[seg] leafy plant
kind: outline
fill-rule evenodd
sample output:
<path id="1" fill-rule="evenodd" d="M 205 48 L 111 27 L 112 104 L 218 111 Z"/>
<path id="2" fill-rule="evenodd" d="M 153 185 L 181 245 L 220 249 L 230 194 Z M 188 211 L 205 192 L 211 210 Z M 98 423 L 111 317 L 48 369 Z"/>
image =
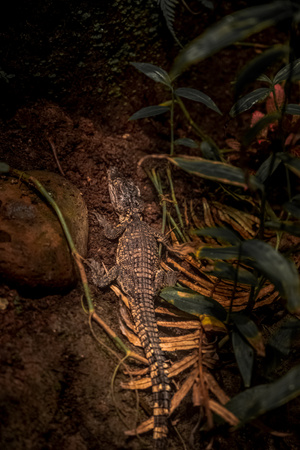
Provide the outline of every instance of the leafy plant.
<path id="1" fill-rule="evenodd" d="M 173 23 L 174 25 L 175 12 L 175 8 L 178 3 L 178 0 L 157 0 L 157 2 L 161 9 L 165 19 L 168 28 L 173 37 L 180 47 L 182 47 L 182 46 L 175 33 Z M 204 7 L 211 9 L 213 8 L 213 4 L 211 1 L 207 0 L 200 0 L 200 1 Z M 187 7 L 185 3 L 183 4 Z"/>
<path id="2" fill-rule="evenodd" d="M 202 103 L 215 112 L 220 113 L 219 109 L 209 96 L 200 91 L 185 87 L 175 88 L 175 79 L 189 66 L 205 59 L 223 48 L 277 23 L 284 19 L 296 24 L 300 16 L 298 6 L 287 1 L 278 1 L 236 12 L 212 26 L 180 52 L 169 74 L 159 67 L 147 64 L 133 63 L 135 67 L 154 81 L 162 83 L 171 94 L 171 99 L 159 105 L 144 108 L 133 115 L 131 119 L 149 117 L 170 111 L 171 134 L 171 155 L 150 155 L 154 159 L 164 159 L 191 175 L 215 181 L 230 198 L 250 204 L 257 211 L 255 216 L 241 210 L 231 211 L 232 220 L 228 222 L 232 229 L 217 227 L 207 204 L 204 210 L 205 224 L 187 231 L 177 213 L 179 224 L 168 213 L 160 173 L 154 169 L 148 172 L 162 200 L 163 216 L 169 218 L 170 231 L 177 254 L 198 269 L 197 275 L 191 274 L 173 261 L 175 267 L 193 279 L 193 283 L 180 280 L 186 287 L 165 288 L 161 293 L 161 297 L 184 312 L 200 317 L 201 322 L 207 316 L 227 327 L 238 366 L 245 386 L 248 390 L 240 393 L 225 405 L 232 414 L 228 422 L 239 426 L 284 403 L 299 394 L 299 366 L 293 368 L 281 378 L 267 384 L 251 387 L 255 357 L 262 358 L 267 368 L 276 366 L 281 357 L 288 354 L 293 339 L 300 329 L 300 320 L 293 318 L 291 327 L 284 325 L 265 343 L 251 314 L 263 292 L 270 297 L 270 302 L 276 298 L 272 285 L 286 302 L 287 311 L 292 314 L 300 314 L 300 282 L 298 268 L 290 258 L 293 248 L 286 255 L 279 252 L 283 232 L 300 236 L 300 225 L 290 218 L 300 219 L 300 206 L 299 195 L 294 195 L 290 172 L 300 176 L 300 160 L 287 150 L 299 139 L 297 134 L 286 136 L 283 124 L 286 115 L 300 115 L 300 106 L 289 102 L 294 82 L 300 80 L 300 60 L 293 60 L 293 49 L 287 46 L 277 46 L 268 50 L 248 64 L 238 77 L 235 84 L 235 102 L 230 111 L 231 119 L 248 110 L 259 102 L 266 101 L 266 114 L 255 112 L 241 144 L 235 143 L 235 149 L 246 149 L 255 140 L 267 139 L 270 144 L 269 156 L 254 174 L 227 163 L 214 141 L 201 130 L 191 117 L 183 103 L 182 98 Z M 279 166 L 285 166 L 286 176 L 282 189 L 286 190 L 288 199 L 279 215 L 274 210 L 268 200 L 271 176 Z M 176 140 L 174 136 L 174 109 L 177 105 L 181 108 L 193 132 L 202 140 L 201 144 L 189 137 Z M 173 156 L 176 143 L 191 148 L 201 147 L 203 157 L 185 155 Z M 272 78 L 263 73 L 276 62 L 290 56 L 290 63 L 285 65 Z M 231 298 L 225 309 L 219 303 L 230 280 Z M 244 88 L 257 79 L 266 85 L 244 95 Z M 245 229 L 249 216 L 258 229 L 253 237 Z M 219 225 L 229 217 L 223 204 L 224 213 L 217 218 Z M 205 260 L 213 268 L 204 272 Z M 217 280 L 221 283 L 226 280 L 219 292 Z M 269 241 L 271 235 L 273 241 L 266 243 L 266 233 Z M 247 292 L 242 298 L 241 292 Z"/>
<path id="3" fill-rule="evenodd" d="M 236 115 L 246 111 L 251 108 L 255 104 L 268 99 L 266 106 L 267 112 L 269 115 L 273 112 L 279 112 L 283 110 L 283 113 L 295 115 L 296 114 L 300 115 L 300 105 L 285 105 L 285 95 L 284 90 L 279 83 L 289 80 L 289 82 L 296 82 L 300 80 L 300 58 L 283 67 L 272 79 L 265 75 L 261 75 L 257 78 L 269 86 L 265 88 L 260 88 L 244 96 L 234 104 L 229 113 L 231 117 L 235 117 Z M 247 72 L 252 68 L 248 67 Z"/>
<path id="4" fill-rule="evenodd" d="M 181 46 L 181 45 L 177 38 L 175 34 L 174 28 L 173 26 L 175 14 L 175 7 L 178 2 L 178 0 L 156 0 L 159 5 L 166 21 L 167 26 L 170 32 L 178 44 Z"/>
<path id="5" fill-rule="evenodd" d="M 174 140 L 174 111 L 175 105 L 179 106 L 198 136 L 203 140 L 209 142 L 215 149 L 216 146 L 212 139 L 206 135 L 202 129 L 193 122 L 182 100 L 184 98 L 203 104 L 217 113 L 223 115 L 212 99 L 204 93 L 196 89 L 190 88 L 174 88 L 174 82 L 165 70 L 155 65 L 148 63 L 139 63 L 133 62 L 132 65 L 138 70 L 156 82 L 163 84 L 171 94 L 171 99 L 165 101 L 159 105 L 144 107 L 132 115 L 129 120 L 133 120 L 156 116 L 170 111 L 171 141 L 170 156 L 174 155 L 174 145 L 184 145 L 188 147 L 198 147 L 198 145 L 193 139 L 183 140 Z"/>

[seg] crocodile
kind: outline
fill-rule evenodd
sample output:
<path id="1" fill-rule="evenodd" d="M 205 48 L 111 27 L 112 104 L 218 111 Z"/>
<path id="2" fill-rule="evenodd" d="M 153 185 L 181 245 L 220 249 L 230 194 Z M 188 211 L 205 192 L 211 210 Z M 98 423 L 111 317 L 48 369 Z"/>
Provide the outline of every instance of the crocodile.
<path id="1" fill-rule="evenodd" d="M 167 441 L 170 400 L 170 385 L 167 372 L 167 364 L 160 343 L 154 308 L 154 301 L 157 293 L 163 285 L 176 284 L 176 272 L 165 273 L 159 266 L 158 242 L 168 245 L 165 236 L 151 228 L 142 218 L 144 206 L 139 189 L 131 179 L 124 178 L 115 167 L 108 169 L 108 185 L 111 202 L 119 218 L 118 226 L 113 226 L 108 220 L 97 212 L 95 215 L 107 238 L 112 239 L 119 238 L 116 260 L 116 264 L 106 274 L 97 261 L 91 260 L 90 266 L 92 270 L 92 280 L 94 284 L 101 288 L 105 287 L 115 280 L 128 297 L 132 316 L 138 336 L 140 340 L 149 364 L 152 388 L 153 414 L 154 418 L 153 441 L 154 449 L 164 449 Z"/>

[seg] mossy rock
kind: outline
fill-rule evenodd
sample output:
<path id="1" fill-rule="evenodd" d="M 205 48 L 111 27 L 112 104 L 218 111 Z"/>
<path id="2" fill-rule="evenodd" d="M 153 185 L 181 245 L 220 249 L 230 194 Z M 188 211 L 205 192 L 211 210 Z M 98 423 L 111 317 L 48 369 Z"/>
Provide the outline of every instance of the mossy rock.
<path id="1" fill-rule="evenodd" d="M 7 282 L 21 288 L 51 293 L 68 289 L 76 284 L 77 272 L 62 228 L 55 213 L 52 208 L 35 188 L 31 188 L 20 180 L 4 175 L 0 180 L 0 270 L 2 278 Z M 78 251 L 85 258 L 87 250 L 88 230 L 87 208 L 79 190 L 67 180 L 57 174 L 44 171 L 31 171 L 27 173 L 38 179 L 58 205 L 62 212 Z"/>

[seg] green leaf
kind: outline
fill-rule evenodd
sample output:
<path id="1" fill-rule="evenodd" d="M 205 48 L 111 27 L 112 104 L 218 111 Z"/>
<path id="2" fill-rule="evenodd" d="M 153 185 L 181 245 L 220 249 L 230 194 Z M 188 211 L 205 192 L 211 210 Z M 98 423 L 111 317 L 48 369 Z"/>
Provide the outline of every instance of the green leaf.
<path id="1" fill-rule="evenodd" d="M 215 260 L 230 260 L 237 259 L 239 258 L 240 250 L 240 246 L 229 246 L 225 247 L 221 247 L 223 248 L 215 247 L 203 247 L 199 249 L 196 253 L 196 257 L 199 258 L 210 259 Z"/>
<path id="2" fill-rule="evenodd" d="M 245 86 L 251 83 L 257 79 L 269 66 L 274 64 L 278 58 L 284 58 L 288 53 L 290 49 L 286 46 L 274 46 L 274 47 L 266 51 L 255 58 L 243 69 L 239 75 L 235 84 L 235 91 L 237 98 L 241 93 Z M 266 76 L 262 76 L 261 80 L 268 82 L 268 84 L 272 85 L 272 81 Z"/>
<path id="3" fill-rule="evenodd" d="M 293 216 L 299 219 L 300 219 L 300 194 L 294 197 L 288 202 L 283 205 L 283 208 Z"/>
<path id="4" fill-rule="evenodd" d="M 209 160 L 216 161 L 221 161 L 221 158 L 219 153 L 219 149 L 213 144 L 209 142 L 205 141 L 203 141 L 200 146 L 201 151 L 204 158 Z"/>
<path id="5" fill-rule="evenodd" d="M 251 420 L 263 414 L 288 402 L 300 394 L 300 364 L 289 371 L 285 376 L 270 384 L 259 385 L 249 389 L 239 394 L 230 400 L 225 406 L 230 411 L 234 414 L 241 420 L 242 424 Z"/>
<path id="6" fill-rule="evenodd" d="M 265 356 L 265 348 L 262 336 L 256 325 L 249 317 L 244 314 L 240 313 L 233 313 L 230 317 L 233 322 L 241 334 L 252 347 L 256 350 L 258 355 Z"/>
<path id="7" fill-rule="evenodd" d="M 209 0 L 200 0 L 200 1 L 203 5 L 209 9 L 212 9 L 210 10 L 214 9 L 214 6 L 213 2 L 212 2 Z"/>
<path id="8" fill-rule="evenodd" d="M 272 377 L 274 372 L 277 368 L 282 363 L 282 359 L 288 356 L 293 347 L 297 346 L 297 342 L 300 336 L 300 320 L 294 317 L 290 317 L 285 320 L 282 326 L 274 332 L 271 336 L 266 346 L 266 357 L 263 362 L 263 370 L 265 375 Z"/>
<path id="9" fill-rule="evenodd" d="M 236 233 L 227 228 L 223 227 L 213 227 L 209 228 L 205 228 L 193 230 L 189 234 L 194 234 L 198 236 L 209 236 L 218 239 L 218 240 L 227 242 L 231 244 L 237 244 L 241 242 L 241 240 L 236 234 Z"/>
<path id="10" fill-rule="evenodd" d="M 243 339 L 239 332 L 234 330 L 232 333 L 232 340 L 233 348 L 238 367 L 242 376 L 245 387 L 250 387 L 254 360 L 254 354 L 253 350 L 249 344 Z"/>
<path id="11" fill-rule="evenodd" d="M 296 115 L 300 115 L 300 105 L 296 104 L 288 104 L 285 109 L 284 112 L 287 114 Z"/>
<path id="12" fill-rule="evenodd" d="M 160 296 L 165 300 L 179 309 L 183 311 L 196 316 L 199 317 L 203 315 L 207 315 L 215 317 L 222 322 L 226 320 L 227 315 L 226 311 L 218 302 L 211 298 L 202 295 L 189 289 L 181 287 L 166 287 L 160 292 Z"/>
<path id="13" fill-rule="evenodd" d="M 222 261 L 216 261 L 214 268 L 215 269 L 205 273 L 218 277 L 218 278 L 233 281 L 237 281 L 237 283 L 247 285 L 253 286 L 257 286 L 258 280 L 252 273 L 245 269 L 238 267 L 238 273 L 237 268 L 230 264 L 226 263 Z"/>
<path id="14" fill-rule="evenodd" d="M 189 173 L 205 178 L 217 181 L 217 182 L 235 185 L 247 189 L 249 185 L 253 189 L 263 189 L 263 185 L 252 175 L 248 177 L 247 182 L 245 174 L 242 169 L 217 161 L 210 161 L 197 157 L 184 157 L 169 158 L 170 161 Z"/>
<path id="15" fill-rule="evenodd" d="M 266 221 L 265 223 L 265 227 L 268 228 L 278 231 L 283 231 L 288 233 L 294 236 L 300 237 L 300 226 L 294 224 L 290 222 L 280 222 L 270 221 Z"/>
<path id="16" fill-rule="evenodd" d="M 0 162 L 0 173 L 8 173 L 10 171 L 10 167 L 7 163 L 3 162 Z"/>
<path id="17" fill-rule="evenodd" d="M 225 17 L 208 29 L 201 35 L 184 48 L 176 59 L 170 74 L 171 79 L 175 78 L 179 74 L 190 65 L 198 62 L 217 52 L 223 48 L 239 40 L 244 39 L 249 36 L 275 24 L 279 21 L 292 16 L 293 12 L 289 4 L 285 1 L 275 1 L 270 4 L 265 4 L 260 6 L 243 9 L 235 13 Z"/>
<path id="18" fill-rule="evenodd" d="M 276 289 L 287 302 L 287 309 L 292 313 L 300 313 L 300 281 L 298 271 L 295 265 L 272 247 L 268 244 L 259 240 L 248 240 L 243 242 L 238 246 L 231 246 L 219 248 L 203 247 L 194 253 L 199 258 L 227 260 L 234 259 L 240 259 L 251 267 L 257 270 L 273 283 Z"/>
<path id="19" fill-rule="evenodd" d="M 263 74 L 261 75 L 257 78 L 257 80 L 265 82 L 272 86 L 273 86 L 273 82 L 272 81 L 267 75 Z"/>
<path id="20" fill-rule="evenodd" d="M 281 114 L 276 112 L 276 113 L 269 114 L 265 116 L 257 122 L 247 131 L 243 138 L 243 145 L 247 147 L 248 146 L 249 146 L 259 133 L 271 123 L 273 123 L 280 119 L 281 115 Z"/>
<path id="21" fill-rule="evenodd" d="M 294 173 L 299 177 L 300 177 L 300 159 L 292 157 L 290 154 L 286 153 L 278 153 L 277 156 L 282 160 L 286 167 L 287 167 Z"/>
<path id="22" fill-rule="evenodd" d="M 260 101 L 261 101 L 265 100 L 270 93 L 271 92 L 271 88 L 259 88 L 249 93 L 244 96 L 234 104 L 229 113 L 230 117 L 234 117 L 239 114 L 248 110 L 255 104 Z"/>
<path id="23" fill-rule="evenodd" d="M 129 120 L 133 120 L 150 117 L 156 116 L 164 113 L 168 111 L 169 111 L 169 107 L 156 105 L 155 106 L 151 106 L 143 108 L 138 111 L 132 115 L 129 119 Z"/>
<path id="24" fill-rule="evenodd" d="M 259 240 L 248 240 L 241 244 L 241 249 L 242 259 L 247 258 L 250 265 L 261 273 L 272 282 L 282 297 L 286 299 L 288 310 L 292 313 L 300 313 L 300 281 L 298 271 L 295 265 L 272 247 L 268 244 Z"/>
<path id="25" fill-rule="evenodd" d="M 163 69 L 158 66 L 148 63 L 141 63 L 131 62 L 130 64 L 132 65 L 138 70 L 156 82 L 159 82 L 169 87 L 171 87 L 171 81 L 167 72 Z"/>
<path id="26" fill-rule="evenodd" d="M 273 167 L 271 168 L 270 166 L 273 160 L 273 155 L 271 154 L 261 165 L 257 171 L 256 173 L 256 177 L 258 178 L 261 183 L 263 183 L 267 180 L 268 176 L 272 175 L 279 165 L 280 165 L 281 161 L 280 159 L 276 157 L 273 163 Z"/>
<path id="27" fill-rule="evenodd" d="M 273 81 L 274 85 L 291 78 L 292 81 L 299 81 L 300 79 L 300 59 L 298 59 L 290 63 L 281 69 L 275 76 Z"/>
<path id="28" fill-rule="evenodd" d="M 159 5 L 166 21 L 167 26 L 169 30 L 173 37 L 180 47 L 182 47 L 182 46 L 180 42 L 176 36 L 175 33 L 173 25 L 175 16 L 175 6 L 178 2 L 178 0 L 156 0 Z"/>
<path id="29" fill-rule="evenodd" d="M 220 110 L 210 97 L 198 90 L 191 88 L 179 88 L 175 90 L 175 94 L 181 97 L 189 99 L 198 102 L 202 103 L 214 111 L 222 115 L 222 113 Z"/>
<path id="30" fill-rule="evenodd" d="M 290 352 L 292 345 L 293 341 L 300 335 L 300 320 L 294 317 L 287 320 L 270 338 L 268 344 L 274 348 L 284 356 L 287 356 Z"/>
<path id="31" fill-rule="evenodd" d="M 175 145 L 182 145 L 191 148 L 198 148 L 199 146 L 193 139 L 187 138 L 178 138 L 180 139 L 176 139 L 174 142 Z"/>

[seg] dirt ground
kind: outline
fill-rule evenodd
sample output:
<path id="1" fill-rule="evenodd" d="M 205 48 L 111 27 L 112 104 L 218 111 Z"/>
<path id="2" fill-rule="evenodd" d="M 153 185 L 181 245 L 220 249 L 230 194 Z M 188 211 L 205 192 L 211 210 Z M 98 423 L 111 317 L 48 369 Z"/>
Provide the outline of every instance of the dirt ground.
<path id="1" fill-rule="evenodd" d="M 137 169 L 137 163 L 145 155 L 169 152 L 169 127 L 166 117 L 129 123 L 128 119 L 137 109 L 164 101 L 165 90 L 124 63 L 125 59 L 154 63 L 168 69 L 178 49 L 169 50 L 172 40 L 163 29 L 160 16 L 150 7 L 158 31 L 151 31 L 146 40 L 142 33 L 127 39 L 128 49 L 116 33 L 115 41 L 112 37 L 117 18 L 111 19 L 119 10 L 118 2 L 108 2 L 110 8 L 101 8 L 92 2 L 63 3 L 61 14 L 55 2 L 48 2 L 35 13 L 33 1 L 24 11 L 19 4 L 13 17 L 12 9 L 1 38 L 7 49 L 0 51 L 3 59 L 2 86 L 2 119 L 0 123 L 0 159 L 20 170 L 40 169 L 60 173 L 50 144 L 52 140 L 66 178 L 79 188 L 90 212 L 98 210 L 111 220 L 115 220 L 108 194 L 106 172 L 108 166 L 115 165 L 139 184 L 146 205 L 145 219 L 150 225 L 161 229 L 161 210 L 155 191 L 145 174 Z M 1 284 L 0 297 L 8 300 L 8 306 L 0 312 L 1 333 L 0 360 L 0 421 L 1 425 L 0 448 L 4 450 L 63 450 L 130 449 L 151 448 L 151 433 L 144 437 L 146 445 L 124 435 L 125 426 L 117 415 L 109 386 L 117 361 L 92 336 L 82 304 L 82 290 L 80 284 L 68 293 L 33 298 L 18 291 L 16 287 Z M 180 86 L 192 86 L 209 94 L 225 114 L 221 117 L 199 105 L 191 105 L 191 112 L 202 127 L 222 147 L 227 138 L 239 138 L 248 119 L 247 114 L 237 121 L 229 121 L 228 113 L 233 101 L 231 83 L 239 69 L 260 50 L 256 47 L 237 46 L 226 49 L 180 78 Z M 195 431 L 194 448 L 204 450 L 214 436 L 212 449 L 299 449 L 299 400 L 297 399 L 262 418 L 269 427 L 284 434 L 277 436 L 250 425 L 233 434 L 225 427 L 219 427 L 212 433 Z M 197 202 L 214 192 L 213 184 L 174 169 L 174 182 L 178 202 L 193 198 Z M 88 257 L 100 258 L 109 267 L 114 264 L 116 243 L 107 240 L 90 214 L 89 249 Z M 120 337 L 116 295 L 109 289 L 100 291 L 92 287 L 96 311 Z M 198 409 L 193 407 L 189 396 L 176 413 L 178 428 L 189 449 L 189 439 L 198 419 Z M 242 384 L 235 364 L 217 369 L 215 375 L 230 397 L 238 393 Z M 133 394 L 117 387 L 125 375 L 120 374 L 116 381 L 117 401 L 130 428 L 134 424 L 135 398 Z M 280 304 L 264 308 L 255 314 L 270 327 L 284 317 L 284 308 Z M 269 45 L 283 41 L 286 35 L 282 29 L 256 35 L 251 41 Z M 195 33 L 230 11 L 226 1 L 212 15 L 205 11 L 200 25 L 195 26 Z M 176 137 L 192 137 L 187 123 L 176 113 Z M 138 31 L 150 28 L 151 18 L 137 1 L 137 15 L 144 14 Z M 95 46 L 91 36 L 106 24 L 103 41 L 106 50 Z M 247 160 L 250 168 L 256 168 L 264 155 L 250 152 Z M 175 432 L 171 431 L 169 449 L 183 448 Z M 293 352 L 285 363 L 285 370 L 300 361 L 297 353 Z M 114 347 L 106 335 L 95 326 L 96 334 L 106 346 Z M 136 22 L 131 19 L 128 33 L 135 29 Z M 243 7 L 246 2 L 235 2 L 236 6 Z M 112 61 L 116 63 L 107 63 L 107 51 Z M 188 150 L 191 155 L 200 150 Z"/>

